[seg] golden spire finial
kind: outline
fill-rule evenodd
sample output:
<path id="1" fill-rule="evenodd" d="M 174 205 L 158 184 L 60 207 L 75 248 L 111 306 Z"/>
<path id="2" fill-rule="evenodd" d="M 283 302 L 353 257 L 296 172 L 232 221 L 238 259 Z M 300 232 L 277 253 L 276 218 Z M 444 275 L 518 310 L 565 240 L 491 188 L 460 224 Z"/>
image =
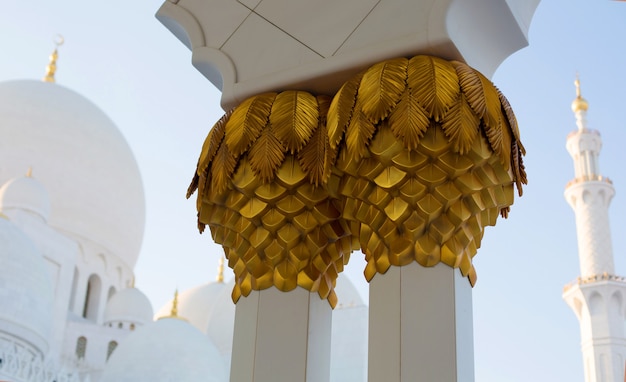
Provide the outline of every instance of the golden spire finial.
<path id="1" fill-rule="evenodd" d="M 58 47 L 64 44 L 64 40 L 63 36 L 59 34 L 55 40 L 54 39 L 55 47 L 53 53 L 49 57 L 49 63 L 46 68 L 46 74 L 42 81 L 46 82 L 50 82 L 54 83 L 55 82 L 56 62 L 58 58 Z"/>
<path id="2" fill-rule="evenodd" d="M 135 275 L 133 275 L 130 283 L 130 288 L 135 288 L 135 284 L 136 278 L 135 280 Z"/>
<path id="3" fill-rule="evenodd" d="M 220 256 L 218 268 L 218 272 L 216 280 L 219 283 L 223 283 L 224 281 L 224 258 Z"/>
<path id="4" fill-rule="evenodd" d="M 579 74 L 577 71 L 576 75 L 575 84 L 576 88 L 576 92 L 577 98 L 582 98 L 581 96 L 580 81 Z"/>
<path id="5" fill-rule="evenodd" d="M 174 298 L 172 302 L 172 309 L 171 307 L 170 317 L 174 318 L 177 317 L 178 317 L 178 290 L 176 289 L 175 291 Z"/>
<path id="6" fill-rule="evenodd" d="M 32 166 L 31 166 L 27 169 L 26 176 L 27 177 L 31 178 L 32 176 Z"/>
<path id="7" fill-rule="evenodd" d="M 588 109 L 588 102 L 583 98 L 581 94 L 580 81 L 579 75 L 580 74 L 576 73 L 576 78 L 574 82 L 574 83 L 576 87 L 576 98 L 572 103 L 571 107 L 573 112 L 575 113 L 581 111 L 587 111 Z"/>
<path id="8" fill-rule="evenodd" d="M 159 317 L 159 321 L 161 319 L 172 318 L 187 321 L 184 317 L 182 317 L 178 316 L 178 289 L 176 289 L 174 295 L 174 299 L 172 300 L 172 304 L 170 312 L 170 314 L 166 316 Z"/>

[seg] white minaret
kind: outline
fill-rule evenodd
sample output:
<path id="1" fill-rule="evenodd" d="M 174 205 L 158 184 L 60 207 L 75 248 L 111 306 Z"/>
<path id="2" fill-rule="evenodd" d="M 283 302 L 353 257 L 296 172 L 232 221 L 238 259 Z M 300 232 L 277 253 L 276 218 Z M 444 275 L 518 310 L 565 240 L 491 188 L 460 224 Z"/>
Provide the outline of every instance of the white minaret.
<path id="1" fill-rule="evenodd" d="M 588 102 L 581 96 L 579 79 L 575 82 L 578 95 L 571 105 L 576 118 L 578 129 L 568 135 L 566 147 L 574 161 L 575 171 L 575 178 L 566 185 L 565 198 L 575 211 L 581 276 L 564 288 L 563 298 L 574 311 L 580 323 L 581 341 L 586 382 L 615 382 L 624 380 L 624 364 L 626 357 L 626 339 L 624 335 L 624 299 L 626 295 L 626 280 L 615 275 L 608 214 L 608 208 L 615 192 L 611 181 L 600 174 L 598 159 L 602 144 L 599 132 L 587 128 L 586 117 Z"/>

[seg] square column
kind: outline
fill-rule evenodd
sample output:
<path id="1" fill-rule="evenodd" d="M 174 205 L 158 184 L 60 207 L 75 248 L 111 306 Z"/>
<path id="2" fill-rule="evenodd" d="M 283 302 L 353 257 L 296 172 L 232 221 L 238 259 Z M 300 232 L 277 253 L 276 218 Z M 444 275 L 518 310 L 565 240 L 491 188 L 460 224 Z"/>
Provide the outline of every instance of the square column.
<path id="1" fill-rule="evenodd" d="M 260 291 L 251 291 L 249 296 L 240 298 L 236 307 L 230 382 L 327 382 L 330 378 L 330 357 L 332 310 L 327 300 L 321 299 L 318 295 L 299 287 L 289 292 L 282 292 L 275 288 L 271 288 Z"/>
<path id="2" fill-rule="evenodd" d="M 429 268 L 423 267 L 415 262 L 402 267 L 393 266 L 384 274 L 377 274 L 370 283 L 369 332 L 369 364 L 368 368 L 369 382 L 405 382 L 426 381 L 449 382 L 474 382 L 472 295 L 470 283 L 458 270 L 442 264 Z"/>

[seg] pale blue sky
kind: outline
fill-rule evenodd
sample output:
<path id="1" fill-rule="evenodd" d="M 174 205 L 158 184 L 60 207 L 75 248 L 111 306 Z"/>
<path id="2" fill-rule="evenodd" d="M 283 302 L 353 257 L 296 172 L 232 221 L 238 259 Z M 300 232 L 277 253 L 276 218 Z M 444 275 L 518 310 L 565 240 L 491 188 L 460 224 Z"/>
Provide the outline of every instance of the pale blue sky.
<path id="1" fill-rule="evenodd" d="M 514 54 L 501 65 L 493 79 L 514 106 L 528 153 L 525 161 L 530 180 L 523 197 L 516 201 L 508 220 L 500 220 L 497 226 L 488 228 L 476 261 L 479 279 L 474 292 L 476 382 L 583 381 L 578 322 L 561 298 L 562 287 L 579 275 L 574 216 L 563 197 L 564 186 L 573 176 L 572 162 L 564 147 L 566 135 L 576 127 L 570 105 L 575 95 L 573 81 L 577 70 L 581 76 L 583 96 L 590 102 L 588 125 L 601 131 L 604 142 L 600 163 L 602 174 L 611 178 L 617 190 L 610 213 L 617 272 L 626 275 L 626 173 L 622 164 L 626 162 L 625 80 L 626 3 L 603 0 L 542 0 L 530 28 L 530 46 Z M 136 269 L 138 286 L 148 295 L 157 311 L 170 297 L 176 287 L 183 290 L 214 279 L 221 248 L 211 243 L 210 235 L 197 235 L 194 202 L 183 199 L 202 142 L 212 124 L 221 116 L 218 91 L 191 66 L 191 53 L 153 17 L 162 0 L 89 2 L 82 0 L 0 0 L 0 81 L 42 77 L 55 33 L 63 33 L 67 43 L 60 49 L 57 82 L 79 92 L 101 107 L 120 128 L 134 151 L 142 173 L 147 203 L 147 223 L 142 253 Z M 366 285 L 361 278 L 362 263 L 354 253 L 347 272 L 365 295 Z"/>

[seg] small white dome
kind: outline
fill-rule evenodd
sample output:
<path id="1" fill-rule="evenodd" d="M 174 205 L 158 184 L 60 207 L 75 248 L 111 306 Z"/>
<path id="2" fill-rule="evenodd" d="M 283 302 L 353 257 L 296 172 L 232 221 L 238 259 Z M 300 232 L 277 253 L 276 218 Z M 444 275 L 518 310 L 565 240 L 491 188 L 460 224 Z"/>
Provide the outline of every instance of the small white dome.
<path id="1" fill-rule="evenodd" d="M 140 381 L 163 382 L 227 382 L 227 374 L 218 352 L 209 339 L 187 322 L 177 318 L 165 318 L 149 324 L 140 328 L 128 336 L 114 351 L 105 368 L 100 382 L 133 382 Z"/>
<path id="2" fill-rule="evenodd" d="M 29 176 L 10 179 L 0 189 L 0 211 L 7 211 L 11 209 L 19 209 L 28 211 L 47 221 L 50 213 L 50 201 L 48 193 L 43 185 L 37 180 Z"/>
<path id="3" fill-rule="evenodd" d="M 208 324 L 211 315 L 215 309 L 218 296 L 226 289 L 229 293 L 233 286 L 233 281 L 226 284 L 222 282 L 209 282 L 179 293 L 177 307 L 179 316 L 184 318 L 191 324 L 199 330 L 206 334 Z M 169 300 L 154 316 L 155 320 L 161 317 L 169 316 L 173 304 L 173 300 Z"/>
<path id="4" fill-rule="evenodd" d="M 358 291 L 350 279 L 345 275 L 340 275 L 337 279 L 335 289 L 338 299 L 337 305 L 335 309 L 341 309 L 350 307 L 363 306 L 364 304 L 362 299 Z"/>
<path id="5" fill-rule="evenodd" d="M 10 222 L 7 218 L 0 215 L 0 332 L 6 333 L 27 343 L 42 356 L 47 353 L 52 327 L 52 310 L 53 304 L 52 285 L 44 258 L 29 238 Z"/>
<path id="6" fill-rule="evenodd" d="M 134 267 L 138 257 L 144 232 L 145 214 L 144 192 L 138 166 L 127 142 L 115 125 L 98 107 L 84 97 L 58 84 L 29 80 L 0 82 L 0 137 L 0 184 L 20 174 L 32 166 L 38 179 L 45 185 L 49 193 L 51 207 L 48 222 L 52 227 L 58 228 L 80 240 L 84 238 L 102 247 L 110 254 L 116 256 L 130 268 Z"/>
<path id="7" fill-rule="evenodd" d="M 133 287 L 124 289 L 114 294 L 109 300 L 106 306 L 104 314 L 104 324 L 113 323 L 129 323 L 143 325 L 152 321 L 153 311 L 152 305 L 146 295 L 139 290 Z"/>

